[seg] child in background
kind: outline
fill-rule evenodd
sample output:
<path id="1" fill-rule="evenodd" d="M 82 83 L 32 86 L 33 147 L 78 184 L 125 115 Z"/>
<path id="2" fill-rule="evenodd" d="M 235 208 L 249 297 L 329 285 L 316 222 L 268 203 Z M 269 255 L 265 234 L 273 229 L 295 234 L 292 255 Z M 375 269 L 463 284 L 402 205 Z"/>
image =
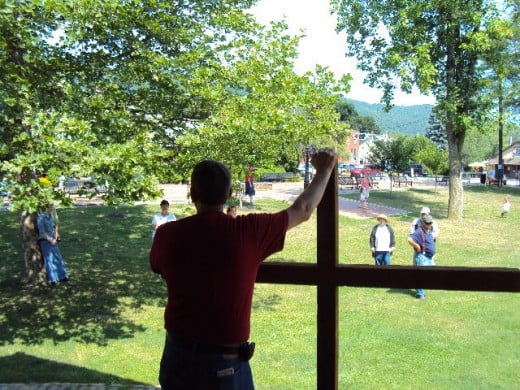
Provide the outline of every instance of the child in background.
<path id="1" fill-rule="evenodd" d="M 236 206 L 232 205 L 228 207 L 226 213 L 232 217 L 235 218 L 237 214 L 237 211 Z"/>
<path id="2" fill-rule="evenodd" d="M 364 175 L 361 181 L 360 198 L 359 202 L 360 204 L 359 208 L 360 207 L 366 209 L 368 208 L 368 204 L 367 204 L 369 196 L 369 192 L 370 182 Z"/>
<path id="3" fill-rule="evenodd" d="M 511 206 L 510 199 L 509 201 L 510 195 L 506 195 L 503 200 L 502 210 L 501 215 L 503 217 L 505 217 L 510 210 Z"/>

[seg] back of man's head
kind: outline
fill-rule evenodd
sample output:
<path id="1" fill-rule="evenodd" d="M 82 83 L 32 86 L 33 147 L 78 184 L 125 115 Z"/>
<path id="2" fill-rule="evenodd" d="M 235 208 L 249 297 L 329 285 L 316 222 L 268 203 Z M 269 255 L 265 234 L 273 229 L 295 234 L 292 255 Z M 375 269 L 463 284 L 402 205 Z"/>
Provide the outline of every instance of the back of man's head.
<path id="1" fill-rule="evenodd" d="M 227 167 L 223 164 L 219 162 L 211 160 L 206 160 L 199 163 L 194 167 L 191 178 L 191 194 L 193 202 L 199 202 L 205 205 L 213 206 L 218 205 L 223 205 L 227 200 L 229 196 L 231 185 L 231 175 Z"/>

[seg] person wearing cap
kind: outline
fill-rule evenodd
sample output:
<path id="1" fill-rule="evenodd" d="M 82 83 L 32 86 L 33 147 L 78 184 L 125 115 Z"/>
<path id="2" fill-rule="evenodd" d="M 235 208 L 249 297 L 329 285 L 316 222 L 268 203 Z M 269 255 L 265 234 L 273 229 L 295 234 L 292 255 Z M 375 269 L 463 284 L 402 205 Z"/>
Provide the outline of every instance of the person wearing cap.
<path id="1" fill-rule="evenodd" d="M 370 243 L 370 248 L 375 261 L 375 265 L 391 265 L 391 255 L 395 248 L 395 236 L 393 228 L 387 224 L 388 220 L 387 215 L 381 214 L 376 217 L 378 224 L 373 227 L 371 232 L 369 241 Z"/>
<path id="2" fill-rule="evenodd" d="M 421 226 L 421 222 L 426 215 L 431 215 L 430 213 L 430 209 L 427 207 L 422 207 L 421 211 L 420 212 L 420 216 L 414 219 L 411 224 L 410 227 L 410 234 L 411 234 L 417 229 Z M 436 240 L 440 233 L 440 230 L 436 222 L 434 221 L 431 226 L 433 238 Z"/>
<path id="3" fill-rule="evenodd" d="M 432 231 L 433 218 L 429 215 L 426 215 L 422 218 L 420 227 L 408 236 L 408 243 L 414 248 L 414 266 L 434 266 L 435 264 L 433 258 L 436 250 L 436 246 Z M 425 293 L 423 289 L 417 288 L 415 296 L 419 299 L 425 299 Z"/>
<path id="4" fill-rule="evenodd" d="M 176 220 L 176 216 L 169 212 L 169 203 L 167 200 L 163 199 L 160 204 L 161 211 L 155 214 L 152 219 L 152 240 L 155 236 L 155 234 L 158 227 L 167 222 L 174 221 Z"/>

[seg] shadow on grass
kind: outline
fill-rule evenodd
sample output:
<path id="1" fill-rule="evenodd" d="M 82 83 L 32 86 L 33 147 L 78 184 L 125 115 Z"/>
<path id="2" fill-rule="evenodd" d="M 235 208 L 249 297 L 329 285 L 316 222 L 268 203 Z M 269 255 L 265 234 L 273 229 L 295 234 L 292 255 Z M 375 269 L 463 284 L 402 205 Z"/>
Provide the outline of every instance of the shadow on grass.
<path id="1" fill-rule="evenodd" d="M 18 369 L 23 366 L 27 370 L 31 370 L 31 382 L 36 383 L 58 382 L 67 383 L 97 383 L 127 385 L 149 385 L 127 379 L 81 367 L 49 360 L 19 352 L 9 356 L 4 356 L 0 358 L 0 376 L 2 383 L 25 383 L 27 380 L 27 371 Z"/>
<path id="2" fill-rule="evenodd" d="M 410 296 L 415 296 L 415 290 L 411 289 L 403 289 L 395 288 L 391 288 L 386 291 L 386 292 L 390 294 L 398 294 Z"/>
<path id="3" fill-rule="evenodd" d="M 149 208 L 142 206 L 124 208 L 125 218 L 108 218 L 111 208 L 105 207 L 74 208 L 59 210 L 61 240 L 60 249 L 67 265 L 70 281 L 52 287 L 48 285 L 27 286 L 20 277 L 24 274 L 23 258 L 18 246 L 11 244 L 20 242 L 17 213 L 1 213 L 0 223 L 3 227 L 0 238 L 4 242 L 10 242 L 9 246 L 0 244 L 2 255 L 0 259 L 0 345 L 18 344 L 37 345 L 49 339 L 55 344 L 70 340 L 82 343 L 92 343 L 103 346 L 111 339 L 131 338 L 137 332 L 145 332 L 145 327 L 128 318 L 128 312 L 137 310 L 145 305 L 163 307 L 166 300 L 166 291 L 163 281 L 149 269 L 148 256 L 151 240 L 151 213 Z"/>
<path id="4" fill-rule="evenodd" d="M 395 191 L 391 193 L 385 192 L 378 193 L 374 192 L 371 196 L 372 202 L 378 203 L 378 199 L 381 199 L 381 203 L 393 207 L 401 209 L 408 210 L 410 213 L 419 215 L 420 209 L 425 206 L 428 206 L 434 213 L 436 218 L 447 218 L 447 208 L 445 202 L 441 199 L 438 201 L 431 201 L 425 204 L 419 200 L 420 198 L 415 194 L 421 193 L 429 197 L 435 196 L 438 191 L 434 188 L 428 188 L 426 189 L 412 189 L 405 191 Z"/>

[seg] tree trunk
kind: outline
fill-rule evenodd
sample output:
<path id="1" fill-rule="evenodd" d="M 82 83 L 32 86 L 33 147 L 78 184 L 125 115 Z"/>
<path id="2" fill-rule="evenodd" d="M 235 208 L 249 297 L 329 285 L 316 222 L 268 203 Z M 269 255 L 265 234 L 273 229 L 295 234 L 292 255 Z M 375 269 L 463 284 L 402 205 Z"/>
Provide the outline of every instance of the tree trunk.
<path id="1" fill-rule="evenodd" d="M 20 220 L 21 224 L 21 230 L 22 248 L 25 265 L 25 277 L 27 283 L 33 285 L 45 282 L 46 276 L 43 260 L 38 242 L 37 229 L 37 213 L 23 213 Z"/>
<path id="2" fill-rule="evenodd" d="M 462 166 L 461 151 L 459 148 L 457 143 L 450 142 L 449 147 L 449 168 L 450 172 L 449 189 L 448 214 L 448 219 L 462 219 L 464 208 L 464 196 L 462 182 Z"/>

